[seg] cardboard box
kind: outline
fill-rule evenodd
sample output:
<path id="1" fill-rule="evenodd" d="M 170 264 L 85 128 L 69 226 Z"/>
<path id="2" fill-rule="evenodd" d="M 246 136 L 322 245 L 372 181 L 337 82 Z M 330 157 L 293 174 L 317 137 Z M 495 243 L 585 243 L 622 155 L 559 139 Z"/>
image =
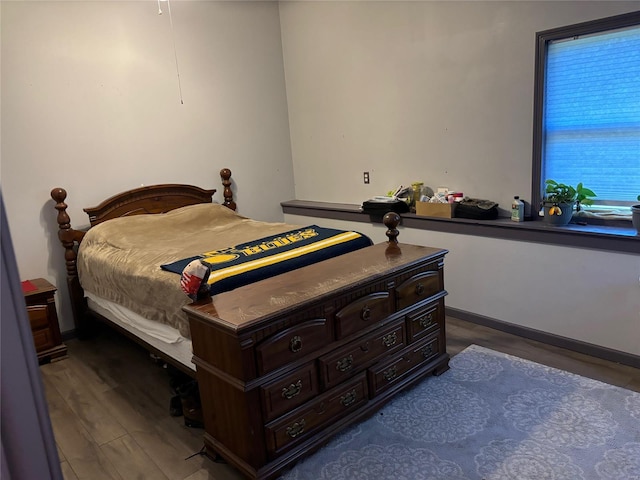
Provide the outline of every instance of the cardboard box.
<path id="1" fill-rule="evenodd" d="M 416 214 L 422 216 L 436 217 L 443 218 L 455 218 L 455 210 L 457 206 L 457 203 L 434 203 L 422 202 L 418 201 L 416 204 Z"/>

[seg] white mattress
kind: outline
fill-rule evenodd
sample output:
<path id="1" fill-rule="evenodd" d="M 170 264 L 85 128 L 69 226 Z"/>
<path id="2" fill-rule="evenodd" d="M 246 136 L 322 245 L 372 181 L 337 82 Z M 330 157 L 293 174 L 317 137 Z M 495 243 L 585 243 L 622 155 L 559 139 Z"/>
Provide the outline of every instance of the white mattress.
<path id="1" fill-rule="evenodd" d="M 136 313 L 120 305 L 102 298 L 89 292 L 85 292 L 90 309 L 105 317 L 189 369 L 195 372 L 195 366 L 192 362 L 192 344 L 191 340 L 181 336 L 177 329 L 167 325 L 148 320 Z"/>

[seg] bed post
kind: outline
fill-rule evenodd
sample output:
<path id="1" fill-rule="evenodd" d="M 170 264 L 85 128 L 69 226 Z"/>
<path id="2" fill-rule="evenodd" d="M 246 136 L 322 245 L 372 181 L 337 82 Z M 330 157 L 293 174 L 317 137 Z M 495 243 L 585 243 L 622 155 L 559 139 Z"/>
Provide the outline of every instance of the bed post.
<path id="1" fill-rule="evenodd" d="M 399 255 L 401 255 L 401 248 L 399 247 L 397 238 L 399 234 L 397 227 L 401 220 L 400 215 L 394 212 L 389 212 L 384 215 L 383 220 L 384 225 L 387 227 L 386 235 L 388 238 L 387 248 L 385 250 L 385 256 L 390 259 Z"/>
<path id="2" fill-rule="evenodd" d="M 384 225 L 388 228 L 386 235 L 388 239 L 389 244 L 398 244 L 397 238 L 399 234 L 397 227 L 401 220 L 401 216 L 394 212 L 389 212 L 384 215 L 383 220 Z"/>
<path id="3" fill-rule="evenodd" d="M 224 187 L 223 193 L 224 199 L 223 205 L 235 211 L 237 207 L 235 201 L 233 200 L 233 196 L 231 188 L 231 180 L 230 182 L 231 173 L 230 169 L 225 168 L 220 171 L 220 175 L 222 179 L 222 183 Z"/>
<path id="4" fill-rule="evenodd" d="M 55 209 L 58 210 L 57 221 L 59 226 L 58 237 L 65 250 L 64 254 L 67 274 L 67 283 L 70 297 L 76 332 L 79 336 L 84 336 L 88 333 L 86 317 L 87 311 L 87 307 L 82 288 L 79 282 L 76 260 L 77 256 L 75 246 L 83 237 L 85 232 L 72 229 L 70 223 L 70 218 L 66 211 L 68 205 L 63 201 L 66 199 L 67 193 L 63 188 L 54 188 L 51 192 L 51 198 L 56 202 Z"/>

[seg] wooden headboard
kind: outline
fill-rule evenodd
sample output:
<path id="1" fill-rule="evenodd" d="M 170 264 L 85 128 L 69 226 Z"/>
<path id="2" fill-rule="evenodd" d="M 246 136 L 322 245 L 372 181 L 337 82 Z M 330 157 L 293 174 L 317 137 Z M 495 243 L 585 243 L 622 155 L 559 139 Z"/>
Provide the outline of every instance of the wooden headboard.
<path id="1" fill-rule="evenodd" d="M 212 203 L 212 199 L 215 189 L 207 190 L 192 185 L 178 184 L 160 184 L 140 187 L 117 194 L 103 201 L 98 206 L 83 209 L 88 215 L 92 227 L 109 219 L 132 215 L 164 213 L 180 207 L 202 203 Z M 71 221 L 67 211 L 68 206 L 65 202 L 67 195 L 66 190 L 58 187 L 51 190 L 51 197 L 56 203 L 54 208 L 58 211 L 57 220 L 59 228 L 58 237 L 63 247 L 67 274 L 67 280 L 73 311 L 76 329 L 82 330 L 83 318 L 86 312 L 86 304 L 83 291 L 78 280 L 77 263 L 77 246 L 82 240 L 86 232 L 82 230 L 76 230 L 71 227 Z M 231 188 L 231 171 L 227 168 L 220 170 L 220 175 L 224 189 L 223 193 L 224 199 L 223 205 L 235 211 L 236 207 Z"/>
<path id="2" fill-rule="evenodd" d="M 205 190 L 195 186 L 175 184 L 164 184 L 160 185 L 145 186 L 124 192 L 109 198 L 95 207 L 83 209 L 88 215 L 92 227 L 106 220 L 130 215 L 165 213 L 179 207 L 195 204 L 212 202 L 212 197 L 216 190 Z"/>
<path id="3" fill-rule="evenodd" d="M 126 191 L 113 196 L 105 200 L 96 207 L 83 208 L 88 215 L 92 227 L 108 219 L 141 214 L 150 214 L 165 213 L 174 209 L 190 205 L 202 203 L 212 203 L 212 198 L 217 189 L 206 190 L 196 186 L 181 184 L 161 184 L 157 185 L 144 186 Z M 220 173 L 225 190 L 225 200 L 224 205 L 233 210 L 237 209 L 233 200 L 230 185 L 231 170 L 223 169 Z"/>

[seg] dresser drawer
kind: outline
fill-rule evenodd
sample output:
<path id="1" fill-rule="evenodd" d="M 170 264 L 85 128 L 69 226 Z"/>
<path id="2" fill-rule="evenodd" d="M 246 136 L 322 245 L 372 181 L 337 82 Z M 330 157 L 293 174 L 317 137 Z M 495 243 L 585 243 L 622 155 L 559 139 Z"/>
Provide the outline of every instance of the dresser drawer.
<path id="1" fill-rule="evenodd" d="M 267 421 L 271 420 L 284 413 L 291 410 L 317 395 L 319 392 L 319 386 L 317 370 L 314 361 L 279 380 L 263 387 L 261 392 L 263 403 L 264 416 Z"/>
<path id="2" fill-rule="evenodd" d="M 352 411 L 357 409 L 368 400 L 367 383 L 365 374 L 363 371 L 359 376 L 335 389 L 326 393 L 289 415 L 266 425 L 265 430 L 268 451 L 272 455 L 278 455 L 306 438 L 314 432 L 336 421 Z"/>
<path id="3" fill-rule="evenodd" d="M 408 348 L 391 361 L 385 362 L 375 366 L 369 370 L 369 379 L 372 398 L 379 394 L 393 384 L 397 382 L 413 370 L 428 363 L 440 354 L 440 340 L 439 336 L 431 336 Z"/>
<path id="4" fill-rule="evenodd" d="M 329 324 L 325 319 L 316 319 L 307 321 L 278 333 L 266 339 L 256 346 L 256 355 L 258 372 L 262 375 L 283 365 L 293 362 L 331 342 L 332 338 L 331 331 Z"/>
<path id="5" fill-rule="evenodd" d="M 49 328 L 49 311 L 47 305 L 35 305 L 33 306 L 28 306 L 27 309 L 29 319 L 32 330 L 36 330 L 42 328 Z"/>
<path id="6" fill-rule="evenodd" d="M 322 383 L 325 388 L 329 388 L 354 375 L 383 356 L 391 354 L 400 350 L 406 346 L 404 323 L 400 321 L 348 344 L 341 348 L 319 359 L 319 366 Z"/>
<path id="7" fill-rule="evenodd" d="M 390 294 L 387 292 L 377 292 L 365 296 L 349 304 L 340 310 L 335 314 L 336 324 L 336 334 L 337 338 L 343 338 L 359 331 L 366 327 L 374 324 L 385 319 L 391 313 Z"/>
<path id="8" fill-rule="evenodd" d="M 407 323 L 407 330 L 408 344 L 433 333 L 443 326 L 444 318 L 444 300 L 440 299 L 438 301 L 431 303 L 424 307 L 416 310 L 406 315 Z"/>
<path id="9" fill-rule="evenodd" d="M 426 299 L 434 295 L 443 290 L 442 279 L 441 275 L 439 271 L 428 271 L 413 276 L 397 286 L 396 291 L 397 309 L 400 310 Z"/>

